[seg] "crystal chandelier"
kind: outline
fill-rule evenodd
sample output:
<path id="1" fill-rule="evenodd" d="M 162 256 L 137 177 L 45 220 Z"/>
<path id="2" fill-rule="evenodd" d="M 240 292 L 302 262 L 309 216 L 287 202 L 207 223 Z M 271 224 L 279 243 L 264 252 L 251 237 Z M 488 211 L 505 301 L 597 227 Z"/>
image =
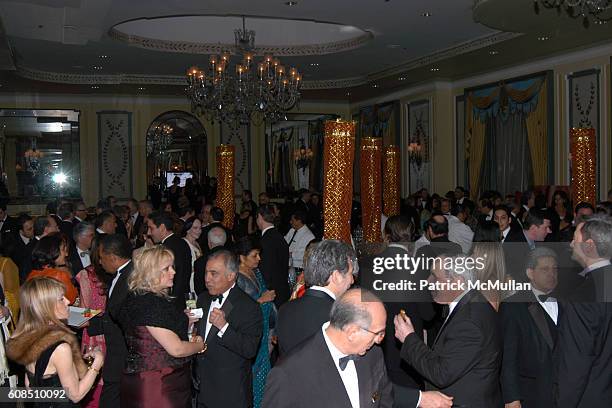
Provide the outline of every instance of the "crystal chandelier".
<path id="1" fill-rule="evenodd" d="M 305 146 L 305 143 L 303 139 L 301 139 L 300 142 L 301 143 L 299 148 L 294 150 L 293 154 L 294 158 L 297 168 L 303 171 L 309 166 L 310 162 L 314 156 L 313 151 Z"/>
<path id="2" fill-rule="evenodd" d="M 251 122 L 260 123 L 266 120 L 272 123 L 277 121 L 299 102 L 301 77 L 296 68 L 286 69 L 273 55 L 264 55 L 263 61 L 256 63 L 254 49 L 255 32 L 245 28 L 245 20 L 243 16 L 243 28 L 234 30 L 235 42 L 233 53 L 241 58 L 241 62 L 230 68 L 231 53 L 227 51 L 218 56 L 213 54 L 209 58 L 208 67 L 202 70 L 197 67 L 190 68 L 187 73 L 187 93 L 192 105 L 192 111 L 218 122 L 227 124 L 234 131 L 242 124 Z"/>
<path id="3" fill-rule="evenodd" d="M 607 13 L 612 7 L 612 0 L 533 0 L 535 12 L 539 14 L 540 5 L 548 9 L 556 9 L 560 13 L 563 8 L 569 16 L 573 18 L 582 18 L 584 27 L 589 27 L 589 19 L 592 18 L 596 24 L 604 24 L 612 19 L 612 13 Z"/>
<path id="4" fill-rule="evenodd" d="M 168 149 L 173 142 L 173 128 L 167 124 L 159 124 L 149 132 L 147 136 L 146 143 L 147 155 L 152 156 L 157 160 L 164 161 L 168 156 Z"/>
<path id="5" fill-rule="evenodd" d="M 414 141 L 410 143 L 409 143 L 408 147 L 409 161 L 412 162 L 419 168 L 422 166 L 423 158 L 422 146 L 418 141 Z"/>

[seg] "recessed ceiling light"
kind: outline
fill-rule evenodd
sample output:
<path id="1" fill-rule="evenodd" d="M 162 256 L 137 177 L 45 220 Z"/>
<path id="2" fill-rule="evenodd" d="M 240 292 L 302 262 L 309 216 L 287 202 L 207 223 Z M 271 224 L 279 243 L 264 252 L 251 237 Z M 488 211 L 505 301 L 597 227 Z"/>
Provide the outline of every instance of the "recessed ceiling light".
<path id="1" fill-rule="evenodd" d="M 97 85 L 93 85 L 92 84 L 91 89 L 98 89 L 101 88 Z"/>
<path id="2" fill-rule="evenodd" d="M 104 55 L 99 55 L 99 58 L 104 59 L 110 58 L 108 57 L 110 56 L 106 55 L 102 54 Z"/>
<path id="3" fill-rule="evenodd" d="M 138 87 L 138 90 L 142 91 L 146 89 L 145 87 Z"/>
<path id="4" fill-rule="evenodd" d="M 438 68 L 434 68 L 436 67 L 430 69 L 431 72 L 437 72 L 441 70 Z"/>
<path id="5" fill-rule="evenodd" d="M 538 40 L 541 41 L 545 41 L 549 40 L 549 37 L 547 36 L 542 36 L 538 37 Z"/>
<path id="6" fill-rule="evenodd" d="M 297 1 L 288 1 L 284 3 L 286 5 L 292 7 L 290 6 L 294 6 L 297 5 Z"/>
<path id="7" fill-rule="evenodd" d="M 350 96 L 351 94 L 352 93 L 348 92 L 347 91 L 346 96 Z"/>
<path id="8" fill-rule="evenodd" d="M 489 54 L 493 56 L 496 55 L 500 54 L 498 53 L 500 52 L 496 50 L 492 50 L 488 52 L 490 53 Z"/>
<path id="9" fill-rule="evenodd" d="M 96 70 L 101 70 L 104 68 L 101 66 L 93 66 L 93 69 Z"/>
<path id="10" fill-rule="evenodd" d="M 373 84 L 372 87 L 374 88 L 378 88 L 378 85 L 377 84 Z"/>
<path id="11" fill-rule="evenodd" d="M 319 65 L 319 63 L 310 63 L 310 66 L 313 67 L 318 67 Z"/>
<path id="12" fill-rule="evenodd" d="M 399 77 L 398 80 L 401 81 L 405 81 L 406 79 L 406 77 Z"/>
<path id="13" fill-rule="evenodd" d="M 420 14 L 422 15 L 420 16 L 425 17 L 430 17 L 433 15 L 429 12 L 424 12 Z"/>
<path id="14" fill-rule="evenodd" d="M 602 25 L 607 24 L 608 21 L 604 20 L 597 20 L 593 22 L 597 25 Z"/>

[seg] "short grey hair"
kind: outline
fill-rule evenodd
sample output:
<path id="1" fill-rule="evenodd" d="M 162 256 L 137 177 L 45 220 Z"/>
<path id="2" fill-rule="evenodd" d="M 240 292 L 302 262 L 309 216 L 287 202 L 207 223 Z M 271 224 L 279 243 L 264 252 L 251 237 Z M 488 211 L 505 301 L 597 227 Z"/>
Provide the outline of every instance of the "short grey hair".
<path id="1" fill-rule="evenodd" d="M 529 253 L 525 266 L 525 269 L 533 269 L 537 266 L 539 258 L 549 257 L 557 260 L 557 256 L 555 252 L 551 249 L 546 247 L 538 247 Z"/>
<path id="2" fill-rule="evenodd" d="M 231 251 L 224 249 L 213 252 L 209 255 L 207 262 L 214 260 L 218 258 L 223 258 L 224 267 L 227 269 L 226 273 L 233 273 L 237 275 L 239 272 L 239 264 L 238 259 Z"/>
<path id="3" fill-rule="evenodd" d="M 304 278 L 306 286 L 328 286 L 330 276 L 337 269 L 343 276 L 349 272 L 349 260 L 353 264 L 353 275 L 357 275 L 358 271 L 358 267 L 357 258 L 354 250 L 350 245 L 338 240 L 325 240 L 316 244 L 314 248 L 310 251 L 308 258 L 304 260 Z"/>
<path id="4" fill-rule="evenodd" d="M 466 261 L 472 258 L 464 255 L 463 255 L 444 255 L 444 254 L 435 258 L 434 265 L 441 261 L 441 265 L 447 277 L 451 279 L 462 278 L 466 282 L 474 282 L 478 279 L 477 274 L 475 269 L 466 266 Z"/>
<path id="5" fill-rule="evenodd" d="M 599 257 L 608 259 L 612 257 L 612 218 L 606 214 L 600 214 L 595 214 L 586 218 L 582 226 L 581 232 L 583 240 L 592 239 L 595 245 Z"/>
<path id="6" fill-rule="evenodd" d="M 207 238 L 209 243 L 209 247 L 212 248 L 225 245 L 227 239 L 227 235 L 224 229 L 220 227 L 213 227 L 208 231 Z"/>
<path id="7" fill-rule="evenodd" d="M 94 224 L 87 221 L 81 221 L 74 226 L 73 231 L 73 238 L 75 241 L 82 235 L 83 235 L 90 230 L 95 232 L 95 228 Z"/>
<path id="8" fill-rule="evenodd" d="M 367 328 L 371 325 L 372 317 L 367 309 L 361 301 L 357 302 L 354 301 L 355 297 L 351 294 L 357 290 L 361 291 L 361 295 L 360 300 L 367 296 L 368 297 L 367 301 L 372 301 L 379 300 L 370 292 L 364 289 L 354 289 L 346 292 L 333 303 L 330 313 L 330 326 L 340 330 L 344 330 L 349 325 L 353 324 L 363 328 Z"/>

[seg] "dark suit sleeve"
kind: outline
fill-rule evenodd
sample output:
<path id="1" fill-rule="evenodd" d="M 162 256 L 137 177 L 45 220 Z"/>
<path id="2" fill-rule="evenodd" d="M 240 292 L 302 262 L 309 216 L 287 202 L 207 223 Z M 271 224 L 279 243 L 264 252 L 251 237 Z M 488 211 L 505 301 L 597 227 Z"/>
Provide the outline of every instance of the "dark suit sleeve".
<path id="1" fill-rule="evenodd" d="M 262 408 L 292 408 L 296 406 L 296 403 L 291 399 L 295 395 L 291 390 L 296 386 L 290 382 L 290 377 L 281 367 L 277 366 L 270 371 L 267 377 L 263 400 L 262 403 Z"/>
<path id="2" fill-rule="evenodd" d="M 380 407 L 383 408 L 392 408 L 394 405 L 394 398 L 392 384 L 388 376 L 386 368 L 384 364 L 380 364 L 382 365 L 383 373 L 380 384 L 380 390 L 381 394 Z M 412 406 L 416 407 L 418 400 L 418 390 L 415 390 L 416 398 L 414 398 L 414 402 L 411 401 Z M 381 354 L 379 361 L 384 362 L 382 355 Z"/>
<path id="3" fill-rule="evenodd" d="M 401 350 L 401 357 L 411 365 L 428 380 L 438 388 L 445 388 L 452 384 L 468 372 L 474 365 L 479 357 L 483 336 L 480 328 L 470 321 L 466 320 L 455 324 L 451 333 L 447 333 L 444 346 L 433 351 L 414 333 L 407 336 Z"/>
<path id="4" fill-rule="evenodd" d="M 556 406 L 571 407 L 578 406 L 587 385 L 593 363 L 597 356 L 597 352 L 595 348 L 595 340 L 601 325 L 597 303 L 570 303 L 565 305 L 560 322 L 557 349 L 557 372 L 555 376 L 554 393 L 556 400 Z"/>
<path id="5" fill-rule="evenodd" d="M 520 391 L 519 368 L 519 349 L 521 332 L 516 309 L 511 303 L 502 303 L 499 309 L 503 336 L 503 356 L 500 380 L 503 398 L 505 403 L 522 400 Z"/>
<path id="6" fill-rule="evenodd" d="M 230 321 L 228 327 L 223 335 L 219 340 L 219 344 L 223 346 L 246 359 L 253 359 L 257 354 L 259 347 L 263 329 L 263 321 L 261 309 L 258 305 L 254 305 L 248 310 L 240 311 L 241 320 L 234 323 Z"/>

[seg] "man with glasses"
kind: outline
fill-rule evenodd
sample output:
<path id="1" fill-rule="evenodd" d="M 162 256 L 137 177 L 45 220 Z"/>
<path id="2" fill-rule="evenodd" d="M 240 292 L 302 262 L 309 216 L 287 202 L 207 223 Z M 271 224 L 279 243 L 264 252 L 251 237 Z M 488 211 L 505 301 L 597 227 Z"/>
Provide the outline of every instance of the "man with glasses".
<path id="1" fill-rule="evenodd" d="M 396 339 L 403 343 L 401 357 L 426 379 L 425 389 L 438 390 L 453 398 L 453 407 L 490 408 L 503 406 L 499 381 L 502 352 L 502 343 L 497 314 L 491 305 L 478 290 L 469 289 L 468 282 L 477 283 L 477 272 L 469 267 L 466 256 L 441 256 L 435 259 L 429 281 L 434 302 L 441 304 L 448 304 L 450 311 L 430 349 L 415 332 L 409 317 L 399 314 L 394 317 Z"/>
<path id="2" fill-rule="evenodd" d="M 354 289 L 348 291 L 337 300 L 332 308 L 329 322 L 324 323 L 317 333 L 300 347 L 279 362 L 271 371 L 268 377 L 262 407 L 356 407 L 376 406 L 391 407 L 393 402 L 392 387 L 387 376 L 382 351 L 377 347 L 372 347 L 382 341 L 385 332 L 386 312 L 383 304 L 368 291 Z"/>

